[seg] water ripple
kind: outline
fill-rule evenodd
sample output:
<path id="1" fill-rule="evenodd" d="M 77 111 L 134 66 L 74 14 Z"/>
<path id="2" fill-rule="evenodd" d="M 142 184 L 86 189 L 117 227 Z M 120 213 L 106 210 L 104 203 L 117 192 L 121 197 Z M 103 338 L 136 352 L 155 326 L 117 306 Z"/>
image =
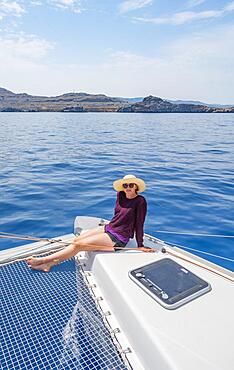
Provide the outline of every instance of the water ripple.
<path id="1" fill-rule="evenodd" d="M 88 114 L 38 113 L 0 113 L 0 136 L 1 140 L 0 157 L 1 212 L 0 231 L 49 237 L 72 232 L 74 216 L 79 215 L 90 215 L 108 218 L 112 216 L 115 198 L 112 182 L 127 173 L 132 173 L 146 180 L 147 186 L 145 194 L 148 201 L 148 216 L 146 222 L 146 232 L 162 238 L 156 231 L 158 229 L 204 233 L 223 234 L 233 234 L 234 218 L 233 202 L 234 198 L 233 183 L 234 176 L 233 165 L 233 138 L 234 115 L 222 114 L 136 114 L 92 113 Z M 234 259 L 233 243 L 226 239 L 209 239 L 198 237 L 163 235 L 167 240 Z M 0 249 L 16 246 L 20 242 L 1 240 Z M 234 266 L 231 262 L 211 258 L 211 260 L 233 270 Z"/>

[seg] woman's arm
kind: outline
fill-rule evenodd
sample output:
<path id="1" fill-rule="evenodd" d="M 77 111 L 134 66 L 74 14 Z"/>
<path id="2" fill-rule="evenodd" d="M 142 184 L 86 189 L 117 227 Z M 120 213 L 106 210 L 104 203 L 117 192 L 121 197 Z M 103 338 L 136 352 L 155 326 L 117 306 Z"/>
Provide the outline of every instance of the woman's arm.
<path id="1" fill-rule="evenodd" d="M 119 199 L 120 195 L 118 191 L 117 193 L 116 197 L 116 201 L 114 210 L 114 214 L 115 216 L 117 212 L 117 208 L 119 204 Z"/>
<path id="2" fill-rule="evenodd" d="M 137 206 L 136 215 L 136 219 L 135 228 L 137 244 L 138 248 L 140 248 L 144 247 L 143 241 L 144 231 L 144 223 L 147 211 L 147 204 L 145 198 L 142 197 L 141 200 Z"/>

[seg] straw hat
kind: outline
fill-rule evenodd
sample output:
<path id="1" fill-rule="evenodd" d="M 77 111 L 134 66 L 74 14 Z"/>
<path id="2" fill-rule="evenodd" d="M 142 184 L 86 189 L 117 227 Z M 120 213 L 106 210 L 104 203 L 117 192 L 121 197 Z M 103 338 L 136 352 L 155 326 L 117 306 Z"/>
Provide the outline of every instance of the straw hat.
<path id="1" fill-rule="evenodd" d="M 144 181 L 140 179 L 133 175 L 126 175 L 121 179 L 114 181 L 113 186 L 116 191 L 123 191 L 123 189 L 122 185 L 125 183 L 134 183 L 138 185 L 138 192 L 142 192 L 145 190 L 146 186 Z"/>

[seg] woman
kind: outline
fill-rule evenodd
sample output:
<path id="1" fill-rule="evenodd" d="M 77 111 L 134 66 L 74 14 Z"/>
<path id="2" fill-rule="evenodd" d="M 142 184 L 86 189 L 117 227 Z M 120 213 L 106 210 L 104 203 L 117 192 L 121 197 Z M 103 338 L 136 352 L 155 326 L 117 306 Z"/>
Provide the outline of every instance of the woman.
<path id="1" fill-rule="evenodd" d="M 143 230 L 145 218 L 147 210 L 147 204 L 145 198 L 137 193 L 143 192 L 145 189 L 145 185 L 144 181 L 132 175 L 125 175 L 121 180 L 116 180 L 113 184 L 114 189 L 117 191 L 117 197 L 115 209 L 115 213 L 109 224 L 95 228 L 86 232 L 75 238 L 72 244 L 60 251 L 45 257 L 33 258 L 26 259 L 28 264 L 32 269 L 40 270 L 48 272 L 52 266 L 72 257 L 81 251 L 114 251 L 118 249 L 118 247 L 125 247 L 131 237 L 133 239 L 135 231 L 137 243 L 139 250 L 146 252 L 152 252 L 152 249 L 144 247 L 143 240 L 144 231 Z"/>

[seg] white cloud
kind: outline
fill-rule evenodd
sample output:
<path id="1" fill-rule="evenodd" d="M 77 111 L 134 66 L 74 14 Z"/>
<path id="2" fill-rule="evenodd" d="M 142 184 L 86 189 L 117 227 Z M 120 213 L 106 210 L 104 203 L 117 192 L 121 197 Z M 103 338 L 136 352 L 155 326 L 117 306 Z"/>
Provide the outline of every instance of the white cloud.
<path id="1" fill-rule="evenodd" d="M 7 16 L 21 16 L 24 12 L 25 14 L 25 9 L 16 1 L 12 1 L 2 0 L 0 2 L 0 19 Z"/>
<path id="2" fill-rule="evenodd" d="M 77 2 L 74 0 L 52 0 L 52 1 L 56 6 L 61 7 L 65 7 L 65 8 L 69 7 L 74 6 L 74 4 Z"/>
<path id="3" fill-rule="evenodd" d="M 15 64 L 16 62 L 21 64 L 37 60 L 39 60 L 45 56 L 46 56 L 49 50 L 53 49 L 54 45 L 46 40 L 37 38 L 35 35 L 26 35 L 22 33 L 18 34 L 14 34 L 3 37 L 4 36 L 0 36 L 0 56 L 1 64 L 4 62 L 12 64 L 11 63 Z"/>
<path id="4" fill-rule="evenodd" d="M 138 9 L 142 8 L 148 5 L 151 5 L 153 1 L 154 0 L 126 0 L 128 1 L 124 1 L 119 5 L 119 9 L 121 13 L 123 13 Z"/>
<path id="5" fill-rule="evenodd" d="M 194 7 L 199 5 L 205 2 L 207 0 L 189 0 L 187 4 L 188 7 Z"/>
<path id="6" fill-rule="evenodd" d="M 111 64 L 115 66 L 132 66 L 132 68 L 138 68 L 155 65 L 155 63 L 160 63 L 160 59 L 147 57 L 138 55 L 128 51 L 114 51 L 109 54 L 109 58 L 111 58 Z M 108 67 L 108 62 L 107 64 L 103 64 Z"/>
<path id="7" fill-rule="evenodd" d="M 35 0 L 31 1 L 30 0 L 30 4 L 33 6 L 42 6 L 43 5 L 41 1 Z"/>
<path id="8" fill-rule="evenodd" d="M 0 74 L 1 86 L 16 92 L 24 92 L 41 95 L 56 95 L 74 90 L 96 93 L 103 93 L 113 96 L 145 96 L 150 94 L 159 96 L 163 98 L 194 99 L 212 102 L 233 104 L 233 94 L 234 76 L 233 72 L 234 56 L 233 40 L 234 36 L 234 26 L 229 25 L 190 35 L 185 35 L 171 44 L 167 45 L 159 57 L 157 49 L 152 46 L 152 56 L 143 56 L 128 50 L 107 50 L 105 57 L 105 63 L 95 63 L 91 62 L 84 64 L 53 64 L 48 62 L 51 50 L 53 50 L 54 45 L 45 40 L 22 34 L 0 39 Z"/>
<path id="9" fill-rule="evenodd" d="M 168 17 L 160 17 L 150 18 L 138 17 L 134 17 L 133 20 L 145 23 L 159 24 L 180 25 L 197 20 L 201 20 L 215 18 L 223 16 L 228 13 L 234 10 L 234 1 L 222 8 L 221 10 L 210 10 L 199 12 L 194 12 L 190 11 L 184 12 L 179 12 L 172 15 Z"/>
<path id="10" fill-rule="evenodd" d="M 140 21 L 145 23 L 160 24 L 180 25 L 189 22 L 197 20 L 201 20 L 211 18 L 217 17 L 221 16 L 224 13 L 220 11 L 215 11 L 209 10 L 211 11 L 195 12 L 180 12 L 175 14 L 170 17 L 165 17 L 147 18 L 135 17 L 134 20 Z"/>
<path id="11" fill-rule="evenodd" d="M 80 13 L 85 10 L 85 9 L 82 4 L 85 1 L 79 0 L 50 0 L 50 3 L 57 8 L 59 8 L 65 10 L 69 10 L 75 13 Z"/>
<path id="12" fill-rule="evenodd" d="M 106 62 L 100 65 L 72 66 L 67 70 L 66 79 L 66 85 L 70 82 L 70 86 L 79 86 L 80 91 L 97 92 L 103 92 L 113 96 L 145 96 L 151 94 L 167 98 L 197 99 L 209 102 L 234 103 L 233 96 L 234 74 L 233 76 L 234 52 L 232 45 L 234 37 L 234 26 L 216 28 L 210 31 L 183 37 L 172 44 L 168 47 L 166 47 L 162 56 L 148 57 L 138 55 L 129 51 L 109 51 L 106 57 Z M 151 51 L 157 53 L 156 49 Z"/>
<path id="13" fill-rule="evenodd" d="M 218 17 L 223 14 L 222 13 L 221 11 L 208 10 L 210 11 L 196 12 L 182 12 L 175 14 L 172 21 L 175 24 L 182 24 L 190 21 L 202 19 L 206 19 L 211 18 Z"/>
<path id="14" fill-rule="evenodd" d="M 226 5 L 224 9 L 227 11 L 233 11 L 234 9 L 234 1 L 232 1 L 232 2 Z"/>
<path id="15" fill-rule="evenodd" d="M 27 35 L 23 33 L 18 34 L 9 34 L 6 36 L 0 36 L 0 76 L 1 86 L 17 92 L 28 92 L 30 86 L 32 92 L 38 85 L 43 92 L 42 84 L 47 84 L 47 80 L 49 81 L 51 73 L 50 67 L 46 65 L 49 52 L 54 48 L 54 45 L 46 40 L 38 38 L 34 35 Z"/>

